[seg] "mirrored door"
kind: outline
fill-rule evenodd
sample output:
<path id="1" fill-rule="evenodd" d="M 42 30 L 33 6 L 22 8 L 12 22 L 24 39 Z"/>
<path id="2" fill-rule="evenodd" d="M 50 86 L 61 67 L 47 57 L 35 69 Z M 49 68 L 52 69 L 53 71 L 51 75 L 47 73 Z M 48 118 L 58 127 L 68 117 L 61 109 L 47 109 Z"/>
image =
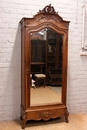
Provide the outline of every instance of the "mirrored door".
<path id="1" fill-rule="evenodd" d="M 31 106 L 34 106 L 48 104 L 61 103 L 62 93 L 62 58 L 63 54 L 62 53 L 63 39 L 63 35 L 58 33 L 53 30 L 49 28 L 45 28 L 39 31 L 30 33 L 31 52 L 30 73 L 30 90 L 31 100 L 30 102 Z"/>

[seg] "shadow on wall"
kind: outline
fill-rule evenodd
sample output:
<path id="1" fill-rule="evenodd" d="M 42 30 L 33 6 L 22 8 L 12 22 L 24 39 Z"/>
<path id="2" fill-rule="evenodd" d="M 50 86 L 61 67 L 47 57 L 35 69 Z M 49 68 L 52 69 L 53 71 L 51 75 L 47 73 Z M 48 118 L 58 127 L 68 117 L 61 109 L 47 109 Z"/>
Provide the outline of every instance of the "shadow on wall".
<path id="1" fill-rule="evenodd" d="M 7 87 L 8 85 L 7 92 L 8 90 L 9 103 L 7 104 L 11 105 L 9 107 L 10 112 L 8 113 L 8 117 L 11 119 L 15 119 L 20 117 L 20 112 L 21 96 L 21 32 L 20 28 L 21 30 L 20 22 L 17 29 L 17 31 L 14 44 L 13 49 L 10 55 L 11 56 L 9 69 L 8 74 L 7 83 L 8 83 Z"/>

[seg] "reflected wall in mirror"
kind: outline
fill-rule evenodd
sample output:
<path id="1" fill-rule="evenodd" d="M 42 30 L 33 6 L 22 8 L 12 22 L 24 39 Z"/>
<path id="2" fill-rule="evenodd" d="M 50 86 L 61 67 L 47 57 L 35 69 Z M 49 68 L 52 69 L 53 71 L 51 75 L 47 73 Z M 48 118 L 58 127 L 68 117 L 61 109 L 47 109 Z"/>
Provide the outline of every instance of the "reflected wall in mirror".
<path id="1" fill-rule="evenodd" d="M 30 83 L 31 85 L 31 101 L 31 106 L 33 105 L 37 105 L 57 103 L 61 103 L 62 93 L 62 51 L 63 39 L 63 35 L 58 33 L 52 29 L 48 28 L 45 28 L 39 31 L 30 33 L 31 52 L 31 66 L 30 64 L 31 70 L 31 75 L 30 73 L 31 79 Z"/>

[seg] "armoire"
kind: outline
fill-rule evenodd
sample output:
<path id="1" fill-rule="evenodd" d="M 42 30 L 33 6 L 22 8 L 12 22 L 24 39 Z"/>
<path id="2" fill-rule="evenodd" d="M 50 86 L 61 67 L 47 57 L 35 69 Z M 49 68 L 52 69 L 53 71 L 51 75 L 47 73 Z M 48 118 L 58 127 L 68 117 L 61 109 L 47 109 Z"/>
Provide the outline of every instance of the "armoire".
<path id="1" fill-rule="evenodd" d="M 22 125 L 23 124 L 22 128 L 25 128 L 27 120 L 44 120 L 46 121 L 52 118 L 53 119 L 61 116 L 65 117 L 65 121 L 68 122 L 68 115 L 69 115 L 66 104 L 67 90 L 67 70 L 68 50 L 68 33 L 69 21 L 67 21 L 63 20 L 61 16 L 55 11 L 54 7 L 50 5 L 52 4 L 46 6 L 36 14 L 33 18 L 22 18 L 20 22 L 21 24 L 21 116 L 23 121 Z M 34 82 L 34 87 L 36 81 L 35 74 L 41 74 L 45 75 L 45 87 L 43 87 L 43 80 L 39 80 L 38 87 L 33 88 L 32 85 L 33 80 Z M 57 93 L 58 94 L 60 90 L 60 100 L 58 100 L 58 96 L 56 96 L 56 102 L 54 98 L 56 94 L 56 92 L 55 92 L 53 97 L 52 93 L 51 88 L 52 90 L 58 88 Z M 48 97 L 49 98 L 48 102 L 43 102 L 43 100 L 47 101 Z M 52 98 L 54 101 L 51 102 Z M 44 96 L 42 99 L 42 95 Z M 40 96 L 38 95 L 41 94 Z M 38 102 L 37 104 L 35 103 Z"/>

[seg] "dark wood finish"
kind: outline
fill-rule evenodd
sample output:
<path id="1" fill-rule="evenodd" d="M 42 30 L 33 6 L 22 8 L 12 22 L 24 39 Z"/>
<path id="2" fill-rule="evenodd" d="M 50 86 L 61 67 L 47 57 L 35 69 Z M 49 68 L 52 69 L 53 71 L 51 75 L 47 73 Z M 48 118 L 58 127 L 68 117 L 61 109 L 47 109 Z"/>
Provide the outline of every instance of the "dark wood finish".
<path id="1" fill-rule="evenodd" d="M 45 72 L 45 68 L 46 64 L 45 66 L 46 62 L 45 58 L 46 56 L 45 50 L 46 46 L 46 41 L 41 39 L 41 38 L 38 37 L 40 35 L 37 35 L 37 37 L 36 37 L 36 35 L 36 34 L 32 33 L 35 35 L 34 38 L 35 38 L 37 39 L 33 39 L 33 37 L 32 35 L 31 44 L 31 74 L 35 74 L 44 73 L 45 74 L 44 70 Z"/>
<path id="2" fill-rule="evenodd" d="M 49 85 L 61 85 L 62 83 L 62 75 L 61 77 L 62 73 L 62 48 L 63 40 L 63 36 L 62 34 L 58 34 L 58 33 L 52 30 L 48 29 L 48 37 L 47 35 L 48 39 L 48 46 L 51 48 L 48 48 L 48 52 L 47 55 L 48 57 L 46 62 L 47 64 L 47 70 L 49 71 L 48 75 L 49 74 L 46 79 L 47 79 Z"/>
<path id="3" fill-rule="evenodd" d="M 44 119 L 42 120 L 47 120 L 61 116 L 65 116 L 65 121 L 68 122 L 68 116 L 69 114 L 67 110 L 66 103 L 67 82 L 67 64 L 68 44 L 68 31 L 69 21 L 64 21 L 58 14 L 51 5 L 49 5 L 44 8 L 44 9 L 39 11 L 33 18 L 22 18 L 21 22 L 20 20 L 21 26 L 21 32 L 22 50 L 22 64 L 21 62 L 22 67 L 21 71 L 22 75 L 21 100 L 21 114 L 23 121 L 23 127 L 21 128 L 25 128 L 26 122 L 28 120 L 39 120 Z M 31 78 L 30 77 L 31 69 L 31 65 L 34 66 L 39 64 L 40 66 L 42 63 L 43 67 L 45 64 L 47 73 L 49 73 L 47 62 L 47 57 L 46 59 L 46 63 L 45 60 L 41 60 L 39 63 L 39 60 L 33 61 L 33 59 L 31 64 L 31 53 L 30 34 L 31 32 L 35 32 L 40 30 L 44 28 L 49 28 L 53 30 L 59 34 L 62 34 L 63 36 L 63 44 L 62 51 L 63 53 L 62 58 L 63 56 L 62 63 L 62 102 L 60 103 L 47 105 L 37 106 L 31 106 L 30 103 L 30 82 Z M 56 77 L 56 75 L 52 75 L 52 71 L 50 74 L 51 78 L 52 81 L 54 77 L 55 79 Z M 61 65 L 61 61 L 58 60 L 56 63 L 55 69 L 59 69 L 57 68 L 59 61 Z M 47 47 L 46 49 L 46 54 L 47 52 Z M 50 71 L 52 70 L 50 67 Z M 57 56 L 56 54 L 55 58 Z M 61 76 L 60 74 L 59 77 Z M 61 55 L 60 56 L 61 58 Z"/>
<path id="4" fill-rule="evenodd" d="M 49 71 L 50 81 L 50 85 L 60 85 L 61 87 L 62 83 L 62 74 L 61 69 L 52 69 L 50 70 Z"/>

